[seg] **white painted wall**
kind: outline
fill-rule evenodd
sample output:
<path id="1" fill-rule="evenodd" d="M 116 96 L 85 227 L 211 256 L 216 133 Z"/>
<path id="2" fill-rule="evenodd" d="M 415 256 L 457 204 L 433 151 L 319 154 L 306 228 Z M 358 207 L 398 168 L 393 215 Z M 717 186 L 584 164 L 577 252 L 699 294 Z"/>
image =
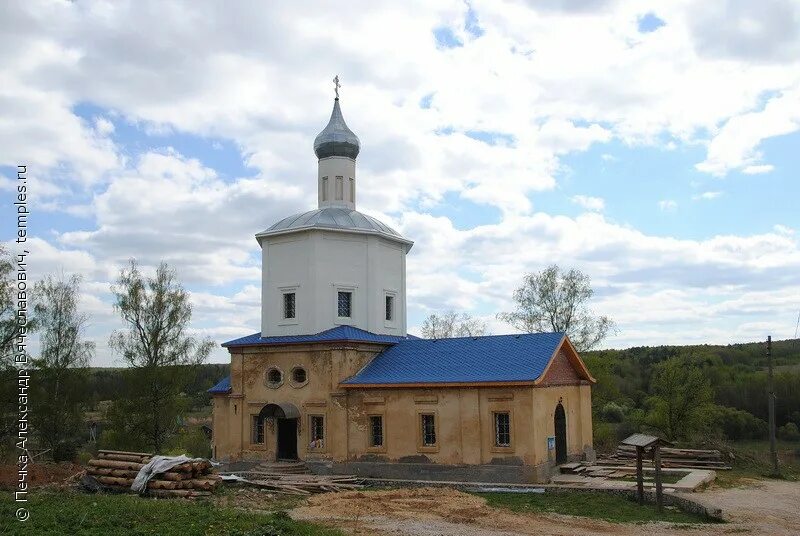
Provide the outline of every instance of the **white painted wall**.
<path id="1" fill-rule="evenodd" d="M 356 164 L 354 160 L 346 157 L 328 157 L 318 161 L 318 200 L 320 208 L 329 207 L 341 207 L 355 210 L 355 194 L 356 187 L 355 183 L 356 177 L 355 172 Z M 337 199 L 337 177 L 341 177 L 342 183 L 342 199 Z"/>
<path id="2" fill-rule="evenodd" d="M 349 324 L 374 333 L 406 335 L 406 256 L 408 245 L 379 236 L 353 231 L 314 230 L 262 238 L 262 336 L 312 334 L 343 324 Z M 337 293 L 339 289 L 353 291 L 353 313 L 350 319 L 337 319 Z M 293 290 L 296 294 L 296 320 L 284 320 L 282 293 Z M 395 297 L 394 319 L 390 322 L 385 321 L 385 297 L 388 292 Z"/>

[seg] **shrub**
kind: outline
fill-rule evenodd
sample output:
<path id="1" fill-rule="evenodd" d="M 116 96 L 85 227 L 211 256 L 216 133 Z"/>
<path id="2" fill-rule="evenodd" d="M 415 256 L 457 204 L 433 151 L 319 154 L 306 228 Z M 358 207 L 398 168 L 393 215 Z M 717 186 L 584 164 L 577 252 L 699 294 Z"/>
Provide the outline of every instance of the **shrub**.
<path id="1" fill-rule="evenodd" d="M 599 452 L 610 452 L 615 448 L 617 441 L 614 426 L 608 423 L 597 421 L 595 421 L 593 428 L 593 447 Z"/>
<path id="2" fill-rule="evenodd" d="M 212 453 L 210 443 L 200 427 L 194 426 L 182 429 L 177 436 L 173 439 L 167 452 L 170 454 L 185 454 L 195 457 L 210 458 Z"/>
<path id="3" fill-rule="evenodd" d="M 720 427 L 726 438 L 731 440 L 754 439 L 762 439 L 766 437 L 768 432 L 768 426 L 765 421 L 754 416 L 746 411 L 728 407 L 718 406 L 714 412 L 713 419 L 718 427 Z"/>
<path id="4" fill-rule="evenodd" d="M 601 417 L 604 421 L 608 422 L 619 423 L 624 420 L 625 416 L 624 408 L 614 402 L 609 402 L 605 404 L 601 410 Z"/>
<path id="5" fill-rule="evenodd" d="M 74 443 L 70 442 L 60 442 L 53 447 L 52 456 L 54 461 L 57 462 L 68 461 L 70 462 L 75 460 L 77 456 L 77 449 Z"/>
<path id="6" fill-rule="evenodd" d="M 796 441 L 800 440 L 800 430 L 796 424 L 792 422 L 790 422 L 785 425 L 777 429 L 777 435 L 782 439 L 789 441 Z"/>

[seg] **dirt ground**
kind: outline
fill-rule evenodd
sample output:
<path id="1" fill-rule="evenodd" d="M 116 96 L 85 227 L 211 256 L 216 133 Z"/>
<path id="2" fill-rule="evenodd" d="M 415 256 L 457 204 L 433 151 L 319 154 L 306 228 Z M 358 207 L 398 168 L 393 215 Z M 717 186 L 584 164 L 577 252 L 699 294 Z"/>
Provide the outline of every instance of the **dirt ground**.
<path id="1" fill-rule="evenodd" d="M 482 498 L 450 489 L 434 488 L 407 489 L 369 492 L 346 492 L 313 496 L 307 504 L 292 511 L 292 517 L 334 525 L 352 534 L 392 536 L 508 536 L 531 535 L 577 536 L 584 535 L 616 535 L 635 536 L 745 533 L 755 535 L 797 535 L 800 524 L 800 483 L 780 482 L 759 482 L 740 488 L 710 490 L 692 497 L 722 508 L 731 519 L 730 523 L 687 526 L 664 523 L 634 524 L 617 524 L 599 520 L 551 514 L 520 514 L 488 507 Z"/>
<path id="2" fill-rule="evenodd" d="M 28 480 L 29 486 L 35 488 L 50 485 L 63 485 L 65 481 L 84 470 L 82 466 L 72 463 L 46 463 L 36 462 L 28 465 Z M 18 479 L 18 466 L 13 464 L 0 464 L 0 489 L 11 489 L 16 488 Z"/>

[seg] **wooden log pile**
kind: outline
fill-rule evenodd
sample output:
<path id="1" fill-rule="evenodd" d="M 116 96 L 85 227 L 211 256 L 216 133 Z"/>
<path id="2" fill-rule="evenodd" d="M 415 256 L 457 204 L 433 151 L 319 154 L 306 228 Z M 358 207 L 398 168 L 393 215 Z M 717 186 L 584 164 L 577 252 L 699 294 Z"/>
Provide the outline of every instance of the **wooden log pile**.
<path id="1" fill-rule="evenodd" d="M 676 468 L 720 470 L 729 470 L 732 468 L 722 459 L 722 453 L 718 450 L 687 449 L 679 448 L 661 447 L 661 467 Z M 597 464 L 608 465 L 625 465 L 636 459 L 636 447 L 619 444 L 615 453 L 606 459 L 598 460 Z M 652 465 L 652 462 L 646 461 L 645 465 Z"/>
<path id="2" fill-rule="evenodd" d="M 221 477 L 211 471 L 212 465 L 207 459 L 202 461 L 188 462 L 174 467 L 168 472 L 156 474 L 147 484 L 146 493 L 151 496 L 166 497 L 199 497 L 209 495 L 221 483 Z M 87 471 L 98 483 L 113 490 L 122 491 L 129 490 L 140 469 L 152 458 L 153 454 L 107 450 L 99 450 L 96 458 L 89 460 Z"/>
<path id="3" fill-rule="evenodd" d="M 222 473 L 224 479 L 269 490 L 275 493 L 293 495 L 309 495 L 313 493 L 333 492 L 360 489 L 364 487 L 355 476 L 298 474 L 251 472 Z"/>

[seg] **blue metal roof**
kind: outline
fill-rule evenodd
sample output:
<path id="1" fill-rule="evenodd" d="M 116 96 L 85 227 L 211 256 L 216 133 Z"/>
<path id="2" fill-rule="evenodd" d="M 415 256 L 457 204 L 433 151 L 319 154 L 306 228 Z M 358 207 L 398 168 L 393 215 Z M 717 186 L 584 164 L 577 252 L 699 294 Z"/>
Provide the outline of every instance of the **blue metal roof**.
<path id="1" fill-rule="evenodd" d="M 346 385 L 430 383 L 531 382 L 539 378 L 564 338 L 563 333 L 540 333 L 536 334 L 507 335 L 438 339 L 418 339 L 404 340 L 386 349 L 354 376 L 342 383 Z"/>
<path id="2" fill-rule="evenodd" d="M 207 392 L 213 394 L 225 394 L 230 392 L 231 390 L 230 376 L 223 379 L 208 390 Z"/>
<path id="3" fill-rule="evenodd" d="M 257 345 L 297 344 L 306 343 L 338 341 L 347 341 L 370 342 L 384 344 L 391 344 L 417 338 L 411 335 L 405 336 L 396 336 L 372 333 L 352 326 L 338 326 L 316 334 L 306 335 L 276 336 L 263 337 L 258 333 L 223 343 L 222 347 L 231 347 Z"/>

